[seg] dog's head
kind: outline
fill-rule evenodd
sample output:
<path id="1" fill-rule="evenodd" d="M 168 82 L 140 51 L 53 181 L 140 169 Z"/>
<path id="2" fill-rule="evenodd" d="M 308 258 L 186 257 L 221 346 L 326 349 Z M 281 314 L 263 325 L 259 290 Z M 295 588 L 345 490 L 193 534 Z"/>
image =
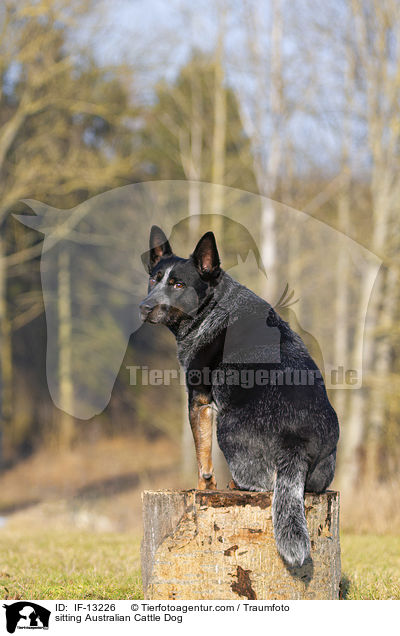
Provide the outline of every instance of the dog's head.
<path id="1" fill-rule="evenodd" d="M 154 324 L 161 323 L 171 327 L 177 326 L 184 319 L 193 318 L 208 295 L 218 282 L 221 274 L 220 261 L 215 239 L 212 232 L 207 232 L 199 241 L 192 255 L 188 258 L 182 258 L 173 254 L 170 244 L 163 231 L 158 226 L 153 226 L 150 235 L 150 248 L 145 257 L 146 264 L 149 274 L 148 296 L 140 303 L 140 311 L 141 319 Z"/>

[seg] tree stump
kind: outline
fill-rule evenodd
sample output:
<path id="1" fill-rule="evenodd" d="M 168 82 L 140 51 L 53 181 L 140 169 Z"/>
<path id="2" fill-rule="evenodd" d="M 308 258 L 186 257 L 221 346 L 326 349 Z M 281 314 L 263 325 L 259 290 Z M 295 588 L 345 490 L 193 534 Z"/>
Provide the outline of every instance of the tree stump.
<path id="1" fill-rule="evenodd" d="M 167 491 L 146 491 L 142 493 L 144 532 L 141 549 L 143 586 L 145 599 L 230 599 L 241 600 L 338 599 L 340 575 L 339 508 L 339 492 L 329 491 L 321 495 L 305 494 L 305 510 L 311 542 L 311 559 L 300 568 L 286 566 L 276 549 L 272 523 L 272 493 L 239 491 Z"/>

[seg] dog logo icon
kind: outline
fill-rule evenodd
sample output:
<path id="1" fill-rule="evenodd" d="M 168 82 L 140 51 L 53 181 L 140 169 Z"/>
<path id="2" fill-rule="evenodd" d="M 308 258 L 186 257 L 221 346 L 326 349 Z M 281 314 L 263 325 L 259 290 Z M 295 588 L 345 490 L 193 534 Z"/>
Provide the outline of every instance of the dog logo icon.
<path id="1" fill-rule="evenodd" d="M 47 609 L 35 603 L 28 601 L 19 601 L 8 605 L 4 604 L 3 606 L 6 612 L 6 626 L 8 633 L 13 634 L 16 629 L 48 629 L 49 621 L 51 612 Z"/>

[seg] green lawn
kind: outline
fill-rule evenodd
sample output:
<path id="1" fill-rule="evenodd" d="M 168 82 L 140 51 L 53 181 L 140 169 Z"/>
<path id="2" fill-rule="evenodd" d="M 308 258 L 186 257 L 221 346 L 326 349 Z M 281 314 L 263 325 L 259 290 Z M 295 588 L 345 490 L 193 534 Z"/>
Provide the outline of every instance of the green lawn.
<path id="1" fill-rule="evenodd" d="M 8 531 L 0 531 L 0 598 L 7 599 L 138 599 L 142 593 L 140 575 L 140 538 L 126 534 L 104 533 L 91 533 L 83 531 L 67 532 L 53 531 L 47 533 L 36 530 L 31 533 L 21 531 L 16 533 Z"/>
<path id="2" fill-rule="evenodd" d="M 342 592 L 346 599 L 400 599 L 400 536 L 355 535 L 342 533 L 341 538 L 342 564 Z"/>
<path id="3" fill-rule="evenodd" d="M 140 564 L 139 554 L 140 537 L 127 534 L 104 533 L 45 531 L 33 530 L 29 532 L 25 530 L 12 531 L 4 529 L 0 531 L 0 598 L 8 599 L 141 599 Z M 400 599 L 400 536 L 349 535 L 342 533 L 342 594 L 348 599 Z"/>

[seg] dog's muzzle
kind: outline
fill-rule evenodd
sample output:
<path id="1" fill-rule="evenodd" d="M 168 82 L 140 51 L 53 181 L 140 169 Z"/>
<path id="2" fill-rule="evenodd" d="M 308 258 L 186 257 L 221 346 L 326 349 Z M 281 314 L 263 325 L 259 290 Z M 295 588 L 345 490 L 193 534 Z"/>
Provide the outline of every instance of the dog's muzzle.
<path id="1" fill-rule="evenodd" d="M 151 305 L 144 301 L 139 305 L 140 317 L 143 322 L 157 323 L 161 321 L 165 313 L 161 305 L 157 304 L 158 305 Z"/>

